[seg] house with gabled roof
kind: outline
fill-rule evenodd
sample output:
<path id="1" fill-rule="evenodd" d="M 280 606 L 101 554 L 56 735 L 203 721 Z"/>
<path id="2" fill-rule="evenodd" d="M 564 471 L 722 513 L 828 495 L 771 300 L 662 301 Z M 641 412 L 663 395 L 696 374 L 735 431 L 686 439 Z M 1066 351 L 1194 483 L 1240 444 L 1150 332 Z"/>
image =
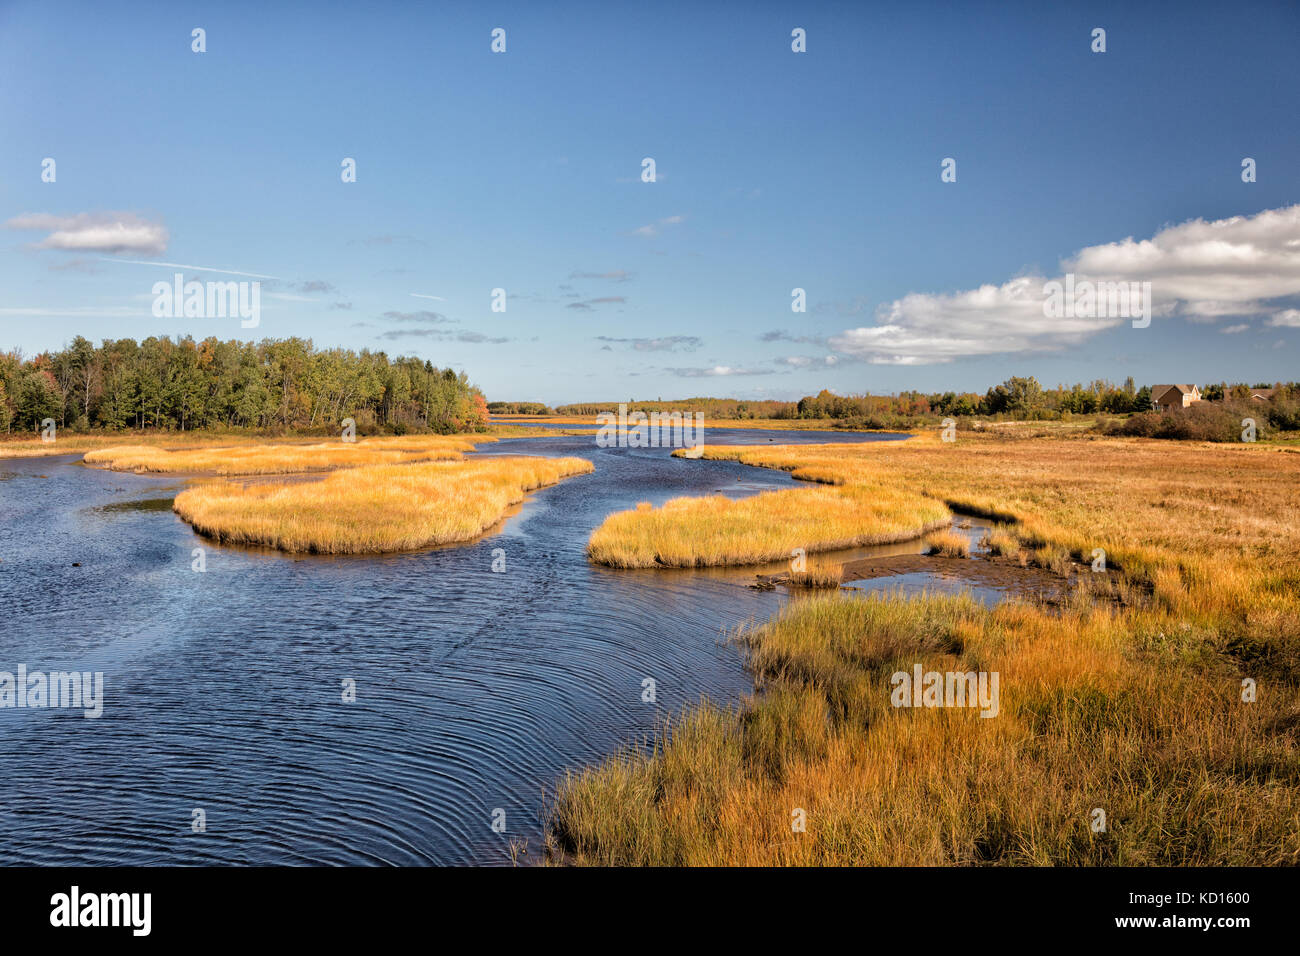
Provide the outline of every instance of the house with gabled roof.
<path id="1" fill-rule="evenodd" d="M 1198 387 L 1192 384 L 1167 384 L 1151 386 L 1151 400 L 1153 410 L 1166 412 L 1187 407 L 1202 400 Z"/>

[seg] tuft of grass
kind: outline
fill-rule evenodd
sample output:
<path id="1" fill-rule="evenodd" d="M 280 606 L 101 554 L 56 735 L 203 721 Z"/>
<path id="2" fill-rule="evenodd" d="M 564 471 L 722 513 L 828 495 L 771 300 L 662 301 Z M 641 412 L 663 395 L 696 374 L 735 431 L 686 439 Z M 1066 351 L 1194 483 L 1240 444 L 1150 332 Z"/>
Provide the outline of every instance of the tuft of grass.
<path id="1" fill-rule="evenodd" d="M 949 557 L 968 557 L 970 553 L 970 542 L 968 536 L 957 531 L 951 530 L 934 532 L 925 538 L 925 543 L 929 549 L 929 553 Z"/>
<path id="2" fill-rule="evenodd" d="M 689 567 L 756 564 L 788 559 L 796 547 L 812 552 L 908 540 L 947 522 L 951 518 L 943 503 L 900 489 L 804 488 L 769 492 L 738 500 L 720 496 L 672 499 L 656 510 L 643 504 L 609 516 L 591 535 L 587 553 L 592 562 L 622 568 L 655 567 Z"/>
<path id="3" fill-rule="evenodd" d="M 1016 556 L 1020 551 L 1018 542 L 1014 536 L 1004 530 L 996 528 L 990 530 L 981 540 L 982 546 L 987 548 L 994 556 Z"/>
<path id="4" fill-rule="evenodd" d="M 494 457 L 456 461 L 364 466 L 335 471 L 316 481 L 243 484 L 220 481 L 205 483 L 178 494 L 173 509 L 200 533 L 224 543 L 270 547 L 285 551 L 330 554 L 375 553 L 398 551 L 471 540 L 495 524 L 530 491 L 594 470 L 589 460 L 574 458 Z"/>
<path id="5" fill-rule="evenodd" d="M 786 585 L 793 588 L 816 589 L 837 589 L 841 586 L 843 571 L 842 567 L 839 563 L 826 561 L 811 562 L 804 571 L 792 571 L 785 580 Z"/>

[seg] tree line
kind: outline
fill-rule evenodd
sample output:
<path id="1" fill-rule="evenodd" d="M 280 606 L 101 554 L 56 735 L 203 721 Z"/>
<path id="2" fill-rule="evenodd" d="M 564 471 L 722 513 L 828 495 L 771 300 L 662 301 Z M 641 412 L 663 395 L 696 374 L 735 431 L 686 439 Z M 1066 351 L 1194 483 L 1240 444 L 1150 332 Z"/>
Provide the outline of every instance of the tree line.
<path id="1" fill-rule="evenodd" d="M 460 372 L 414 357 L 389 358 L 383 351 L 315 348 L 310 338 L 265 339 L 257 343 L 192 337 L 103 340 L 99 347 L 80 335 L 66 348 L 25 359 L 18 350 L 0 354 L 0 430 L 9 431 L 39 430 L 44 419 L 53 419 L 61 429 L 157 429 L 161 430 L 228 429 L 328 431 L 351 417 L 359 430 L 378 430 L 400 434 L 415 431 L 446 433 L 485 430 L 488 421 L 484 395 Z"/>
<path id="2" fill-rule="evenodd" d="M 973 417 L 1057 420 L 1078 415 L 1143 413 L 1151 410 L 1151 386 L 1137 387 L 1131 376 L 1121 386 L 1105 380 L 1044 388 L 1035 377 L 1014 376 L 980 394 L 976 392 L 936 392 L 904 391 L 891 395 L 839 395 L 826 389 L 792 403 L 772 400 L 749 401 L 703 398 L 669 401 L 627 401 L 628 407 L 644 411 L 699 411 L 710 420 L 732 420 L 758 418 L 783 420 L 830 419 L 855 427 L 906 427 L 944 417 Z M 1201 388 L 1203 399 L 1213 402 L 1246 400 L 1251 389 L 1272 386 L 1218 383 Z M 560 415 L 590 415 L 617 409 L 618 402 L 567 404 L 555 409 Z M 1281 406 L 1300 398 L 1300 384 L 1280 385 L 1272 405 Z"/>

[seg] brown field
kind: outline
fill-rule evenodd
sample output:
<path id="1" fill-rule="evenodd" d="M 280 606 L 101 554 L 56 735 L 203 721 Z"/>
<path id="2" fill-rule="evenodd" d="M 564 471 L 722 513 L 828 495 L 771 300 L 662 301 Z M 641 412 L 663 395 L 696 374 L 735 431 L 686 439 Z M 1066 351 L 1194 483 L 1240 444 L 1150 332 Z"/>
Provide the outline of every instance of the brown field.
<path id="1" fill-rule="evenodd" d="M 551 821 L 551 858 L 579 864 L 996 864 L 1275 865 L 1300 863 L 1300 489 L 1300 456 L 1279 448 L 1091 438 L 980 438 L 963 434 L 951 445 L 927 437 L 899 444 L 706 449 L 705 455 L 782 469 L 847 490 L 906 488 L 960 509 L 1011 520 L 997 546 L 1046 567 L 1082 569 L 1061 606 L 1014 600 L 989 610 L 964 597 L 855 596 L 846 591 L 793 602 L 772 622 L 739 633 L 762 693 L 732 709 L 705 703 L 673 720 L 650 750 L 635 749 L 567 777 L 556 796 Z M 890 676 L 920 663 L 926 670 L 999 672 L 1000 710 L 988 720 L 972 709 L 894 707 Z M 1096 549 L 1104 549 L 1107 571 L 1089 571 Z M 797 810 L 807 816 L 804 832 L 791 825 Z M 1094 830 L 1095 810 L 1105 811 L 1105 830 Z"/>

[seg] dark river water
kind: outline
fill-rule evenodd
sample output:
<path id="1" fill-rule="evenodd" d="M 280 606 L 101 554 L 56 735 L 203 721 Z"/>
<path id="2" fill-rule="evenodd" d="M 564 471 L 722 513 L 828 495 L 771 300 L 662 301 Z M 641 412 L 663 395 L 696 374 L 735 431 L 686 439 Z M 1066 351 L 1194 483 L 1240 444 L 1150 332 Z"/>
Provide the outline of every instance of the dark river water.
<path id="1" fill-rule="evenodd" d="M 755 571 L 616 571 L 590 566 L 583 551 L 591 530 L 610 512 L 683 494 L 743 495 L 792 485 L 787 474 L 722 462 L 672 460 L 667 449 L 597 448 L 592 437 L 513 439 L 483 446 L 483 452 L 584 456 L 597 470 L 538 492 L 497 531 L 471 544 L 384 557 L 301 558 L 211 545 L 169 511 L 183 480 L 99 471 L 78 464 L 79 456 L 0 461 L 0 671 L 103 671 L 105 704 L 98 720 L 69 709 L 0 709 L 0 861 L 7 864 L 452 864 L 508 862 L 510 840 L 526 842 L 530 860 L 539 855 L 546 806 L 566 768 L 580 768 L 654 732 L 665 717 L 702 698 L 732 703 L 753 687 L 737 648 L 724 640 L 737 623 L 770 617 L 784 596 L 745 588 Z M 709 429 L 710 444 L 882 440 L 896 436 Z M 195 547 L 205 548 L 206 571 L 192 570 Z M 191 830 L 196 808 L 207 816 L 204 833 Z M 642 701 L 646 678 L 655 681 L 655 703 Z M 341 700 L 346 680 L 355 681 L 356 702 Z M 505 572 L 493 572 L 494 549 L 504 550 Z M 497 810 L 504 811 L 505 833 L 491 827 Z"/>

